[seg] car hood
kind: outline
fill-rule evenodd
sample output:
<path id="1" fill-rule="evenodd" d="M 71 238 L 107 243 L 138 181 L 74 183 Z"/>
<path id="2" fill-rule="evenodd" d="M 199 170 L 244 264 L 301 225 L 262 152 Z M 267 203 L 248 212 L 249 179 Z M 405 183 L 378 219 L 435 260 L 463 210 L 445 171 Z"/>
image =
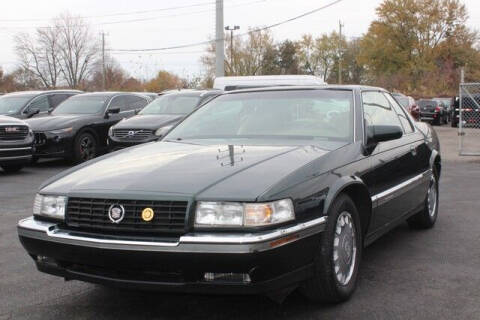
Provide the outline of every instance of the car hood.
<path id="1" fill-rule="evenodd" d="M 87 121 L 90 117 L 92 120 L 98 118 L 98 116 L 86 115 L 78 115 L 75 114 L 71 115 L 49 115 L 42 117 L 35 118 L 24 120 L 31 126 L 32 130 L 37 131 L 44 131 L 60 129 L 66 128 L 74 125 L 78 120 Z"/>
<path id="2" fill-rule="evenodd" d="M 128 119 L 123 120 L 114 126 L 114 129 L 148 129 L 155 130 L 169 124 L 175 123 L 183 119 L 184 115 L 174 115 L 162 114 L 164 115 L 158 114 L 160 115 L 137 115 Z"/>
<path id="3" fill-rule="evenodd" d="M 163 196 L 185 196 L 201 198 L 202 193 L 209 196 L 208 190 L 215 189 L 215 199 L 222 199 L 252 201 L 289 174 L 315 159 L 329 152 L 326 150 L 311 146 L 250 146 L 216 145 L 196 145 L 184 143 L 162 142 L 153 142 L 117 152 L 69 170 L 47 182 L 41 190 L 42 193 L 53 194 L 66 194 L 72 196 L 128 198 L 128 197 L 154 199 Z"/>
<path id="4" fill-rule="evenodd" d="M 21 125 L 25 125 L 27 124 L 23 121 L 13 117 L 9 116 L 4 116 L 0 115 L 0 125 L 5 124 L 14 124 Z"/>

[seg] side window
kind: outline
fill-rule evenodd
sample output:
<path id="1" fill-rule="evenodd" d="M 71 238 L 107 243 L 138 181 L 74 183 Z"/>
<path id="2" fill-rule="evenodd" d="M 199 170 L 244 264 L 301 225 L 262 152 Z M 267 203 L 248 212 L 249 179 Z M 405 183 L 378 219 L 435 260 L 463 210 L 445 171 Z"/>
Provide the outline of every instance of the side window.
<path id="1" fill-rule="evenodd" d="M 392 125 L 401 127 L 400 121 L 396 113 L 393 109 L 391 105 L 385 96 L 380 92 L 368 91 L 370 92 L 363 92 L 362 96 L 364 111 L 364 118 L 368 125 Z"/>
<path id="2" fill-rule="evenodd" d="M 126 96 L 115 96 L 111 101 L 109 107 L 109 109 L 114 108 L 120 108 L 120 112 L 123 112 L 127 110 Z"/>
<path id="3" fill-rule="evenodd" d="M 390 94 L 385 94 L 385 95 L 395 110 L 399 118 L 405 132 L 406 133 L 412 133 L 414 130 L 412 123 L 411 123 L 406 114 L 405 109 L 400 106 Z"/>
<path id="4" fill-rule="evenodd" d="M 135 96 L 127 96 L 127 110 L 132 110 L 143 109 L 148 103 L 147 99 L 141 97 Z"/>
<path id="5" fill-rule="evenodd" d="M 49 110 L 50 106 L 48 99 L 49 98 L 45 95 L 44 95 L 34 99 L 30 104 L 28 108 L 29 110 L 38 109 L 41 111 L 39 112 L 46 112 Z"/>
<path id="6" fill-rule="evenodd" d="M 50 104 L 50 105 L 52 108 L 56 108 L 59 104 L 71 96 L 72 95 L 66 94 L 53 94 L 48 96 Z"/>

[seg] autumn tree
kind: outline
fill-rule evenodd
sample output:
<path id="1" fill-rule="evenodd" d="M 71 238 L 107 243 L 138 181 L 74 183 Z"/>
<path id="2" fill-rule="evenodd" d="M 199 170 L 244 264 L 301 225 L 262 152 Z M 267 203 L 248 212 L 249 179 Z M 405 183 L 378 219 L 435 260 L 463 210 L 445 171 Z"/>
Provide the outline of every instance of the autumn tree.
<path id="1" fill-rule="evenodd" d="M 378 19 L 372 22 L 368 32 L 360 43 L 359 62 L 364 65 L 371 78 L 375 79 L 376 83 L 391 89 L 399 89 L 409 92 L 425 91 L 424 87 L 429 78 L 443 68 L 452 68 L 452 72 L 458 72 L 458 68 L 470 62 L 471 54 L 462 55 L 457 52 L 453 55 L 444 54 L 456 46 L 471 53 L 476 51 L 472 46 L 477 35 L 465 26 L 468 16 L 465 6 L 458 0 L 384 0 L 377 10 Z"/>
<path id="2" fill-rule="evenodd" d="M 183 88 L 184 82 L 180 77 L 174 74 L 164 70 L 158 72 L 157 76 L 146 83 L 145 86 L 146 91 L 153 92 L 159 92 L 170 89 L 179 89 Z"/>

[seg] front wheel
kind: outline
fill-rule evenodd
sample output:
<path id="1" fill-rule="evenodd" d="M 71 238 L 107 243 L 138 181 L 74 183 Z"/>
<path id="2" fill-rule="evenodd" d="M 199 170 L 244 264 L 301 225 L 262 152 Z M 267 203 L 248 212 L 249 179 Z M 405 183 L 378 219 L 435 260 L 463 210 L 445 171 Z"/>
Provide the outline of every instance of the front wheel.
<path id="1" fill-rule="evenodd" d="M 77 136 L 75 140 L 74 147 L 73 162 L 79 163 L 87 161 L 95 158 L 97 150 L 97 145 L 96 140 L 92 134 L 85 132 Z"/>
<path id="2" fill-rule="evenodd" d="M 407 221 L 408 225 L 412 228 L 421 229 L 426 229 L 431 228 L 434 226 L 437 219 L 438 213 L 439 194 L 438 191 L 438 176 L 434 168 L 430 181 L 429 186 L 424 204 L 424 208 L 419 212 L 411 217 Z"/>
<path id="3" fill-rule="evenodd" d="M 357 208 L 351 198 L 342 193 L 336 200 L 329 211 L 328 220 L 326 230 L 322 233 L 318 250 L 314 259 L 314 263 L 315 273 L 313 277 L 305 282 L 301 288 L 302 293 L 309 299 L 313 301 L 334 303 L 348 300 L 353 293 L 356 287 L 357 277 L 362 251 L 362 232 Z"/>

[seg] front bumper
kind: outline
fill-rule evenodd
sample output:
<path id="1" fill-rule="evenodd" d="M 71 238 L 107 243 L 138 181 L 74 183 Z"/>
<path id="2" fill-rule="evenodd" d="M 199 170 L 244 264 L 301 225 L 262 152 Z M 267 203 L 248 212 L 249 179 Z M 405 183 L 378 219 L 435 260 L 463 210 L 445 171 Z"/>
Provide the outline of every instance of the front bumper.
<path id="1" fill-rule="evenodd" d="M 11 164 L 25 164 L 31 162 L 32 154 L 34 149 L 31 143 L 26 144 L 11 146 L 0 147 L 0 164 L 6 165 Z"/>
<path id="2" fill-rule="evenodd" d="M 35 132 L 35 151 L 34 156 L 39 157 L 46 158 L 67 157 L 73 154 L 73 143 L 74 135 L 56 135 L 49 132 Z"/>
<path id="3" fill-rule="evenodd" d="M 66 278 L 123 287 L 169 291 L 212 293 L 238 293 L 242 294 L 265 293 L 292 286 L 310 277 L 313 273 L 313 258 L 318 247 L 320 234 L 325 228 L 327 217 L 322 217 L 289 227 L 252 234 L 214 234 L 196 233 L 188 234 L 172 240 L 158 239 L 122 239 L 76 232 L 63 229 L 54 223 L 39 221 L 31 217 L 18 222 L 18 232 L 21 243 L 34 260 L 40 271 Z M 249 281 L 241 281 L 236 278 L 209 280 L 205 278 L 205 273 L 248 275 Z"/>

